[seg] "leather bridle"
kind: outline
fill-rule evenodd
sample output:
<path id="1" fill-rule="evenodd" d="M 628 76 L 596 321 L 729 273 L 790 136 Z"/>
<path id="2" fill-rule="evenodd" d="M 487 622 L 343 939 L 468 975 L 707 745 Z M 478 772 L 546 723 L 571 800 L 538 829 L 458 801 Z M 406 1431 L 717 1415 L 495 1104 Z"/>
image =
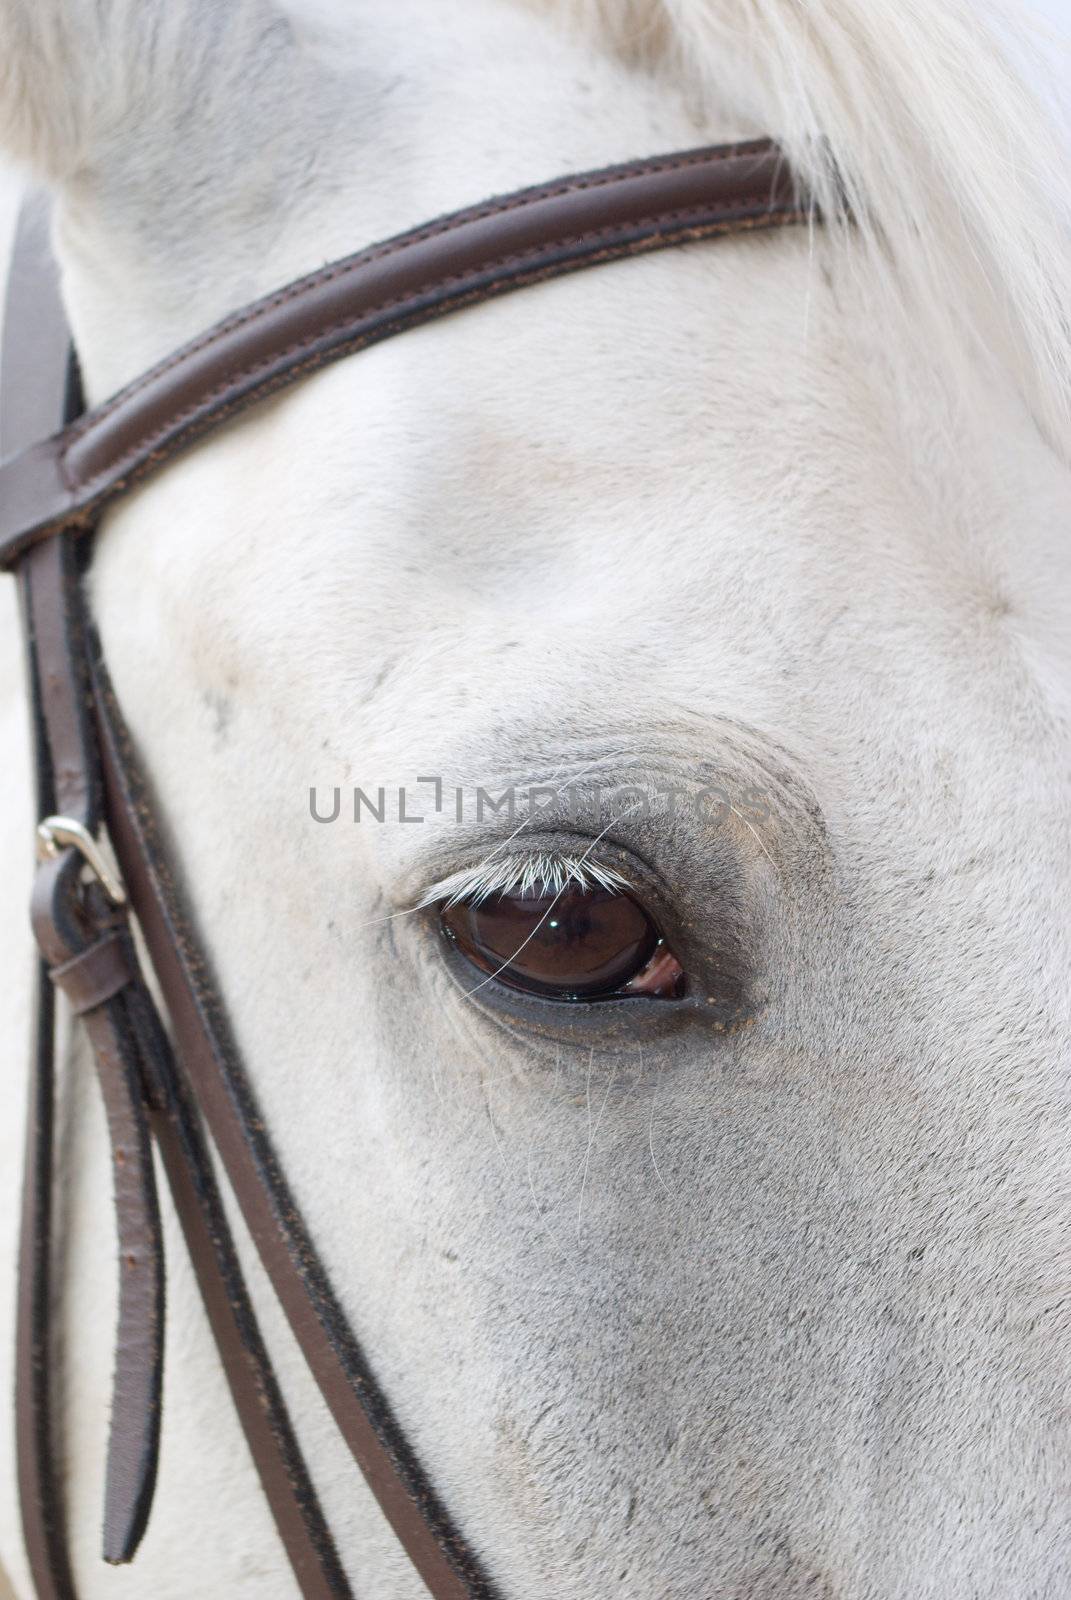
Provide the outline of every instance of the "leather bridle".
<path id="1" fill-rule="evenodd" d="M 36 202 L 23 212 L 10 274 L 0 397 L 0 564 L 18 578 L 27 651 L 40 825 L 32 920 L 41 955 L 28 1119 L 18 1290 L 16 1419 L 19 1493 L 29 1563 L 39 1600 L 74 1600 L 52 1402 L 52 1198 L 54 1182 L 54 987 L 61 989 L 91 1040 L 111 1141 L 119 1256 L 119 1314 L 104 1510 L 104 1560 L 129 1562 L 146 1526 L 156 1473 L 161 1416 L 165 1268 L 151 1148 L 158 1152 L 242 1426 L 301 1593 L 309 1600 L 352 1595 L 257 1324 L 209 1154 L 210 1139 L 297 1341 L 339 1429 L 400 1542 L 435 1600 L 492 1596 L 494 1589 L 408 1445 L 345 1318 L 281 1170 L 206 961 L 187 919 L 86 606 L 81 575 L 101 511 L 222 421 L 334 360 L 456 309 L 584 267 L 700 239 L 799 222 L 811 214 L 775 145 L 765 140 L 675 154 L 557 180 L 447 216 L 328 266 L 235 313 L 90 411 L 82 410 L 78 371 L 48 249 L 47 209 Z M 135 913 L 170 1022 L 163 1028 L 130 933 Z"/>

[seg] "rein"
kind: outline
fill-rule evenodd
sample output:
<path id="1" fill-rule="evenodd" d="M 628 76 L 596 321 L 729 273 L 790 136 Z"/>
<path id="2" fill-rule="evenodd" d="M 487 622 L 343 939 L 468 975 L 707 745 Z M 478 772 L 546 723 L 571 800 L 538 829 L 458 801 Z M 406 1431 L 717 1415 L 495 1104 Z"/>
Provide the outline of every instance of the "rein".
<path id="1" fill-rule="evenodd" d="M 38 1600 L 74 1600 L 52 1400 L 52 1194 L 55 1181 L 55 998 L 58 986 L 90 1036 L 111 1142 L 119 1265 L 119 1309 L 104 1508 L 103 1559 L 122 1564 L 133 1558 L 149 1517 L 157 1466 L 161 1420 L 165 1273 L 152 1150 L 156 1146 L 243 1431 L 304 1600 L 352 1596 L 254 1315 L 208 1149 L 214 1146 L 260 1258 L 335 1422 L 407 1555 L 435 1600 L 491 1600 L 496 1591 L 435 1492 L 399 1427 L 345 1318 L 286 1181 L 231 1037 L 223 1005 L 185 913 L 86 605 L 81 579 L 102 510 L 228 418 L 331 362 L 452 311 L 574 270 L 691 241 L 801 222 L 811 215 L 775 145 L 764 140 L 675 154 L 557 180 L 457 212 L 322 268 L 228 317 L 91 411 L 83 410 L 77 366 L 48 248 L 47 210 L 32 202 L 21 217 L 9 285 L 0 395 L 0 565 L 18 580 L 31 689 L 39 856 L 31 916 L 40 953 L 19 1259 L 16 1420 L 19 1493 L 27 1552 Z M 136 916 L 171 1026 L 165 1032 L 130 932 Z"/>

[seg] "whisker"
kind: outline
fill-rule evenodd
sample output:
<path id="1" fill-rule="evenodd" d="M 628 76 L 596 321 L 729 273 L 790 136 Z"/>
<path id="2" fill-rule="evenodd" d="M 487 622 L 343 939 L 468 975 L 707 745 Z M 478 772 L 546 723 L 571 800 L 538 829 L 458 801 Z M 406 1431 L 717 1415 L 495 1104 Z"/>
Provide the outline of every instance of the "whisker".
<path id="1" fill-rule="evenodd" d="M 655 1155 L 653 1137 L 655 1105 L 657 1097 L 658 1083 L 656 1078 L 652 1091 L 648 1131 L 648 1141 L 651 1160 L 653 1169 L 664 1192 L 669 1195 L 670 1191 L 663 1178 Z M 641 1073 L 642 1071 L 642 1045 L 640 1051 Z"/>
<path id="2" fill-rule="evenodd" d="M 749 829 L 763 853 L 776 869 L 776 864 L 760 835 L 748 818 L 730 803 L 729 810 L 735 816 Z"/>
<path id="3" fill-rule="evenodd" d="M 609 1076 L 597 1119 L 592 1127 L 591 1117 L 590 1085 L 594 1054 L 594 1046 L 590 1051 L 587 1081 L 587 1098 L 589 1125 L 589 1136 L 583 1165 L 582 1178 L 577 1215 L 577 1235 L 579 1244 L 584 1200 L 592 1150 L 605 1112 L 611 1090 L 617 1074 L 616 1061 Z"/>
<path id="4" fill-rule="evenodd" d="M 414 915 L 425 908 L 423 903 L 404 908 L 386 915 L 361 922 L 355 925 L 354 930 L 356 932 L 372 926 L 381 925 L 403 917 Z"/>

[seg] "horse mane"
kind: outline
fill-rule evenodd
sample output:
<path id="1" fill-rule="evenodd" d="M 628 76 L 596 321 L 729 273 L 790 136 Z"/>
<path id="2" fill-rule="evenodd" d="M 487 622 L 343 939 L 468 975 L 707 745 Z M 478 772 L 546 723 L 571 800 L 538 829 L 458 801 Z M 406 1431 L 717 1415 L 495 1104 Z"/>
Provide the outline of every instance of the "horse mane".
<path id="1" fill-rule="evenodd" d="M 676 75 L 711 104 L 738 114 L 748 129 L 777 136 L 802 182 L 827 219 L 837 217 L 844 194 L 855 226 L 835 230 L 862 240 L 871 293 L 876 281 L 925 339 L 964 371 L 964 356 L 979 349 L 1002 362 L 1052 443 L 1071 455 L 1071 179 L 1067 133 L 1057 112 L 1059 65 L 1068 66 L 1067 45 L 995 0 L 530 0 L 595 33 L 639 64 Z"/>

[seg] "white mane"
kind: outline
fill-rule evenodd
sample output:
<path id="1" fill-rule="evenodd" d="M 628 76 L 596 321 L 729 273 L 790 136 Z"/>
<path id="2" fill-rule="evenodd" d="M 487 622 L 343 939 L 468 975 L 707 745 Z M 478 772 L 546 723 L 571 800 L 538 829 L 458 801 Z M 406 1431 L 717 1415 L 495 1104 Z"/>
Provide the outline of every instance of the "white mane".
<path id="1" fill-rule="evenodd" d="M 832 218 L 842 188 L 881 283 L 901 310 L 958 365 L 973 346 L 992 352 L 1009 367 L 1033 410 L 1065 449 L 1071 402 L 1071 163 L 1044 86 L 1052 84 L 1055 99 L 1071 61 L 1069 48 L 998 0 L 535 0 L 610 38 L 616 47 L 659 69 L 687 75 L 699 94 L 731 99 L 753 129 L 777 136 L 819 207 Z"/>

